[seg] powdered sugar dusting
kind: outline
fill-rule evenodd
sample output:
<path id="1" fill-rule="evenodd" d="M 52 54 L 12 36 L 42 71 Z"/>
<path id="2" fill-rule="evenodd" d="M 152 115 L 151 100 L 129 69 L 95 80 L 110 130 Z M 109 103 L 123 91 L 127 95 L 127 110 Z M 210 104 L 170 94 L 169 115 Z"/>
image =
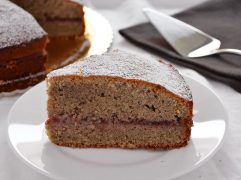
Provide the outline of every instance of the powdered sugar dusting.
<path id="1" fill-rule="evenodd" d="M 61 69 L 56 70 L 48 74 L 48 77 L 59 76 L 73 75 L 88 76 L 115 76 L 130 79 L 140 80 L 162 86 L 168 90 L 188 100 L 192 100 L 192 98 L 190 90 L 183 78 L 174 67 L 169 64 L 164 63 L 160 62 L 153 58 L 147 58 L 147 59 L 131 54 L 122 51 L 116 50 L 115 51 L 101 55 L 95 55 L 85 59 L 85 60 L 70 65 Z"/>
<path id="2" fill-rule="evenodd" d="M 44 31 L 33 17 L 28 13 L 19 7 L 12 3 L 8 1 L 4 0 L 0 0 L 0 48 L 5 48 L 30 42 L 35 39 L 37 39 L 42 38 L 42 37 L 47 35 L 45 31 Z"/>

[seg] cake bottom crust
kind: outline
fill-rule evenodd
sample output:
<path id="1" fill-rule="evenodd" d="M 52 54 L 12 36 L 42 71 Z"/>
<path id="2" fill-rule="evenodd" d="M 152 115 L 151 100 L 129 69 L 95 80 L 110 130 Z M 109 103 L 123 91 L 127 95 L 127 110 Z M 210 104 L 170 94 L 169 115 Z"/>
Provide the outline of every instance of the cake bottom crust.
<path id="1" fill-rule="evenodd" d="M 47 134 L 51 142 L 57 145 L 62 146 L 78 148 L 118 148 L 137 149 L 137 148 L 158 150 L 159 149 L 168 149 L 179 148 L 187 145 L 190 138 L 191 130 L 191 126 L 167 125 L 155 125 L 147 124 L 149 125 L 138 124 L 108 123 L 85 123 L 87 122 L 79 123 L 57 122 L 51 120 L 51 118 L 47 120 L 45 125 Z"/>

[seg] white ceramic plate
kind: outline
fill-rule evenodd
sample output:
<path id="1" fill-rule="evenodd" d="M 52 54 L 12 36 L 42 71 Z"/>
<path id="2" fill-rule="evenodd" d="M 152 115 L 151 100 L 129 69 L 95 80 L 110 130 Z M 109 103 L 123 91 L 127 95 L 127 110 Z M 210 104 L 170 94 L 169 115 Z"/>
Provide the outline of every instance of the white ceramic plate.
<path id="1" fill-rule="evenodd" d="M 192 130 L 191 140 L 188 146 L 179 149 L 167 151 L 131 150 L 115 149 L 75 149 L 57 146 L 49 142 L 46 136 L 44 126 L 44 122 L 47 118 L 46 105 L 46 99 L 47 101 L 45 82 L 39 84 L 28 91 L 18 100 L 12 108 L 8 116 L 9 124 L 8 131 L 10 143 L 13 149 L 20 158 L 29 165 L 44 174 L 52 178 L 73 180 L 77 179 L 92 180 L 96 179 L 101 180 L 131 180 L 135 179 L 142 180 L 147 180 L 168 179 L 180 176 L 198 167 L 213 156 L 221 146 L 227 129 L 227 114 L 222 104 L 215 94 L 210 89 L 190 78 L 184 77 L 190 86 L 193 93 L 195 114 L 194 119 L 194 126 Z"/>

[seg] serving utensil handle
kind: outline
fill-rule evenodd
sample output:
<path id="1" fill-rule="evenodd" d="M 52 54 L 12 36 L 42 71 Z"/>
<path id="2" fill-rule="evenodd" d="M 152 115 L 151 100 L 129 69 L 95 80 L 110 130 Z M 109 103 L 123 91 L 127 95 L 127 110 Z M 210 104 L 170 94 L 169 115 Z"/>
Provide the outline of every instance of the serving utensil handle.
<path id="1" fill-rule="evenodd" d="M 214 54 L 226 53 L 231 54 L 241 55 L 241 50 L 235 49 L 218 49 L 214 51 Z"/>

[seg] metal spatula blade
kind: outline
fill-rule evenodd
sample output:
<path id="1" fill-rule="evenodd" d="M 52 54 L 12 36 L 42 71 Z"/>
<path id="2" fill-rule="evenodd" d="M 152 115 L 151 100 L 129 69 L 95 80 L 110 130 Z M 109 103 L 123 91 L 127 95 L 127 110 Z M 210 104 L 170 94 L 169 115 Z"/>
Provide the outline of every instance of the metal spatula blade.
<path id="1" fill-rule="evenodd" d="M 234 49 L 219 49 L 222 43 L 217 39 L 211 36 L 192 26 L 172 17 L 159 12 L 149 8 L 144 8 L 143 11 L 144 13 L 153 25 L 162 35 L 165 39 L 173 48 L 177 52 L 181 55 L 187 57 L 199 57 L 206 56 L 219 53 L 232 53 L 236 54 L 241 55 L 241 51 Z"/>

